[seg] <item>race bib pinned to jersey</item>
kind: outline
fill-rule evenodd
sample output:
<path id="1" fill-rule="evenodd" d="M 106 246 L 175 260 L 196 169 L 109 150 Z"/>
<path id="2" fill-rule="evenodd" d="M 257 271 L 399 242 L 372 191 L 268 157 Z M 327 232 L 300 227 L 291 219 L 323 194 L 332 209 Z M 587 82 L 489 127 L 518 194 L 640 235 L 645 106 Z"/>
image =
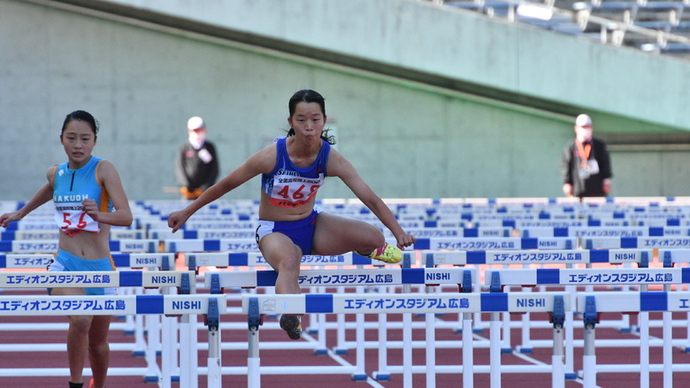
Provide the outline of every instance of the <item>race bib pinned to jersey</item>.
<path id="1" fill-rule="evenodd" d="M 274 206 L 295 208 L 308 203 L 316 194 L 319 188 L 323 185 L 325 178 L 323 172 L 316 178 L 309 178 L 296 175 L 281 173 L 280 171 L 274 176 L 271 194 L 270 204 Z"/>
<path id="2" fill-rule="evenodd" d="M 100 231 L 98 223 L 85 212 L 82 209 L 82 204 L 78 202 L 72 202 L 68 203 L 56 203 L 55 206 L 56 210 L 55 219 L 58 227 L 70 237 L 80 232 L 85 231 L 98 233 Z"/>

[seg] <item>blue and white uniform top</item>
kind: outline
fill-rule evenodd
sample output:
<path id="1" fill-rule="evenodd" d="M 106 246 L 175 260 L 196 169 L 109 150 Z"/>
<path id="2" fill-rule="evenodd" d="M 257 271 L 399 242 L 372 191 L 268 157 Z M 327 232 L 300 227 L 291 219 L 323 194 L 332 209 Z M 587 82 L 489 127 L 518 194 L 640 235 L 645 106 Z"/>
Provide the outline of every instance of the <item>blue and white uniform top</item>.
<path id="1" fill-rule="evenodd" d="M 303 168 L 295 166 L 290 159 L 286 147 L 286 138 L 279 138 L 276 143 L 277 153 L 276 164 L 271 174 L 262 174 L 262 190 L 270 196 L 270 204 L 275 206 L 292 208 L 300 206 L 310 201 L 316 194 L 318 190 L 324 183 L 327 172 L 326 168 L 331 147 L 329 143 L 322 139 L 323 145 L 313 165 Z"/>
<path id="2" fill-rule="evenodd" d="M 101 212 L 110 212 L 114 209 L 106 189 L 99 184 L 97 173 L 98 165 L 103 160 L 92 156 L 85 166 L 75 170 L 68 167 L 68 162 L 58 165 L 55 171 L 53 182 L 53 200 L 55 207 L 55 220 L 60 230 L 71 236 L 83 231 L 96 232 L 100 231 L 98 223 L 82 210 L 82 200 L 87 199 L 93 199 L 98 205 Z"/>

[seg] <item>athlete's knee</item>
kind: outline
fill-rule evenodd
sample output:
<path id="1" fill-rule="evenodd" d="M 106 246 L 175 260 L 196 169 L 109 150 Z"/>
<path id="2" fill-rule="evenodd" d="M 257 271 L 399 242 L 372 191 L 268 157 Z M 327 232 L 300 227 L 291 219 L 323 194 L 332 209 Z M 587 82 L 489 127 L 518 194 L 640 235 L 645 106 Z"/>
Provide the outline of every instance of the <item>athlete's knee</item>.
<path id="1" fill-rule="evenodd" d="M 301 263 L 301 256 L 296 253 L 292 253 L 290 254 L 286 254 L 281 257 L 277 271 L 280 273 L 288 272 L 289 273 L 298 273 L 300 269 Z"/>
<path id="2" fill-rule="evenodd" d="M 92 317 L 88 316 L 70 316 L 70 330 L 86 335 L 89 331 L 91 326 L 92 321 Z"/>
<path id="3" fill-rule="evenodd" d="M 90 341 L 89 343 L 88 350 L 91 355 L 95 357 L 103 356 L 108 354 L 110 349 L 109 348 L 109 343 L 106 341 L 96 342 Z"/>

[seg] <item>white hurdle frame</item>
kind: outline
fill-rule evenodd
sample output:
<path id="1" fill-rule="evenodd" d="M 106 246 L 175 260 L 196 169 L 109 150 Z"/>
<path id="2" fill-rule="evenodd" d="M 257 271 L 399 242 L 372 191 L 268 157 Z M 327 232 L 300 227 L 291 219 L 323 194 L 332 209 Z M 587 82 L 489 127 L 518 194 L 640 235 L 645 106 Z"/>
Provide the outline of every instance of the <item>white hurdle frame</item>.
<path id="1" fill-rule="evenodd" d="M 690 282 L 690 268 L 583 268 L 577 269 L 571 268 L 561 269 L 549 268 L 547 269 L 517 269 L 487 270 L 485 275 L 487 284 L 496 289 L 504 285 L 543 285 L 554 286 L 563 285 L 567 286 L 584 285 L 640 285 L 645 295 L 652 299 L 661 296 L 662 292 L 644 292 L 649 285 L 661 285 L 665 287 L 672 284 L 681 284 Z M 641 321 L 640 328 L 640 387 L 649 388 L 649 372 L 657 366 L 649 364 L 649 339 L 648 310 L 626 310 L 627 305 L 618 305 L 616 310 L 603 310 L 617 312 L 639 312 Z M 583 348 L 585 352 L 585 367 L 591 362 L 594 351 L 594 326 L 600 322 L 596 316 L 592 314 L 592 306 L 587 309 L 588 315 L 583 316 L 585 327 L 585 335 Z M 670 351 L 672 344 L 670 340 L 670 317 L 664 317 L 664 362 L 666 366 L 666 353 Z M 610 365 L 603 368 L 597 365 L 596 370 L 611 372 L 628 372 L 632 371 L 622 365 Z M 609 293 L 616 296 L 622 293 L 609 291 L 596 294 L 603 297 Z M 611 340 L 604 343 L 615 347 L 615 341 L 621 342 L 621 340 Z M 573 342 L 566 342 L 566 348 L 575 346 Z M 585 303 L 580 301 L 582 293 L 578 293 L 576 297 L 579 303 Z M 690 311 L 690 305 L 686 302 L 685 312 Z M 584 373 L 594 373 L 589 365 L 590 370 Z M 637 295 L 641 293 L 626 292 Z M 585 379 L 585 386 L 589 386 Z"/>
<path id="2" fill-rule="evenodd" d="M 209 343 L 219 340 L 212 335 L 217 328 L 218 316 L 226 312 L 226 300 L 225 295 L 195 294 L 193 295 L 88 295 L 68 296 L 32 295 L 0 296 L 0 316 L 56 316 L 79 315 L 156 315 L 179 316 L 190 314 L 203 314 L 209 316 Z M 67 368 L 52 368 L 48 369 L 26 368 L 21 369 L 13 368 L 13 374 L 3 374 L 3 376 L 69 376 Z M 146 368 L 109 368 L 108 375 L 144 375 L 149 370 Z M 183 351 L 189 350 L 190 344 L 181 344 Z M 74 285 L 65 285 L 62 287 L 74 287 Z M 86 376 L 91 373 L 85 370 Z M 212 387 L 220 387 L 219 383 Z M 36 372 L 43 369 L 43 373 Z"/>
<path id="3" fill-rule="evenodd" d="M 421 250 L 422 261 L 428 266 L 447 265 L 460 266 L 464 267 L 470 265 L 533 265 L 543 265 L 556 264 L 571 267 L 575 265 L 590 265 L 594 263 L 628 264 L 635 263 L 646 265 L 653 256 L 653 251 L 649 249 L 622 249 L 596 250 L 567 249 L 563 250 L 501 250 L 453 251 Z M 566 378 L 571 380 L 577 377 L 574 370 L 573 319 L 573 311 L 567 311 L 565 322 L 565 336 Z M 522 346 L 531 349 L 533 345 L 529 331 L 532 324 L 529 319 L 529 313 L 524 313 L 520 327 L 522 334 Z M 510 336 L 511 322 L 507 313 L 504 318 L 503 333 L 504 351 L 510 350 Z M 575 303 L 575 286 L 566 286 L 566 291 L 570 292 L 571 304 Z M 535 285 L 529 282 L 505 283 L 518 286 Z M 485 280 L 490 287 L 489 277 L 485 275 Z M 478 313 L 475 318 L 475 326 L 479 320 Z"/>
<path id="4" fill-rule="evenodd" d="M 414 284 L 420 285 L 431 284 L 452 284 L 460 287 L 464 284 L 471 289 L 476 277 L 476 270 L 472 268 L 358 268 L 354 269 L 340 269 L 336 271 L 323 269 L 306 269 L 300 271 L 300 286 L 307 287 L 334 287 L 391 286 L 400 285 L 404 287 Z M 219 293 L 223 288 L 236 287 L 270 287 L 274 285 L 278 273 L 272 270 L 249 270 L 247 271 L 210 271 L 205 273 L 205 287 L 210 289 L 212 293 Z M 366 374 L 364 370 L 364 335 L 362 322 L 357 323 L 356 364 L 352 376 L 354 380 L 366 380 Z M 323 349 L 322 353 L 326 353 L 326 325 L 319 325 L 319 348 Z M 384 345 L 379 342 L 379 350 L 385 353 L 386 349 Z M 410 332 L 411 326 L 403 326 L 404 333 Z M 434 316 L 429 316 L 430 321 Z M 340 349 L 344 347 L 339 344 Z"/>
<path id="5" fill-rule="evenodd" d="M 596 375 L 598 371 L 607 372 L 619 371 L 620 367 L 613 371 L 610 365 L 597 365 L 595 350 L 595 327 L 598 322 L 598 314 L 602 312 L 647 313 L 654 311 L 663 313 L 665 318 L 673 312 L 687 312 L 690 308 L 690 292 L 684 291 L 667 292 L 663 291 L 641 292 L 627 292 L 606 291 L 602 292 L 582 293 L 577 296 L 577 311 L 583 314 L 583 320 L 585 328 L 585 352 L 583 358 L 583 379 L 585 387 L 596 386 Z M 673 364 L 672 357 L 671 329 L 670 325 L 664 325 L 663 354 L 663 364 L 660 369 L 658 365 L 641 364 L 633 366 L 629 372 L 637 371 L 641 368 L 645 371 L 641 376 L 648 376 L 650 372 L 663 372 L 663 388 L 672 388 L 673 384 L 672 375 L 674 371 L 690 372 L 690 365 Z M 649 387 L 648 380 L 644 386 Z"/>
<path id="6" fill-rule="evenodd" d="M 431 314 L 455 312 L 461 313 L 484 312 L 549 312 L 564 316 L 564 311 L 570 310 L 570 302 L 566 292 L 550 292 L 546 293 L 532 293 L 528 299 L 523 295 L 500 293 L 446 293 L 437 295 L 415 294 L 341 294 L 242 295 L 242 312 L 247 314 L 249 327 L 248 388 L 259 388 L 261 371 L 258 347 L 258 332 L 261 314 L 305 314 L 315 312 L 324 313 L 387 314 L 392 313 L 413 314 Z M 493 340 L 491 350 L 491 365 L 486 369 L 473 365 L 470 374 L 482 369 L 491 371 L 491 388 L 501 388 L 501 371 L 507 371 L 513 366 L 500 366 L 500 343 Z M 551 361 L 558 363 L 543 369 L 552 373 L 552 381 L 555 388 L 565 387 L 561 351 L 555 350 Z M 404 387 L 411 387 L 411 359 L 405 360 Z M 500 336 L 500 327 L 496 326 L 492 328 L 492 338 Z M 554 336 L 561 336 L 560 329 L 554 325 Z M 525 301 L 525 299 L 540 300 L 536 305 Z M 468 372 L 463 365 L 460 369 L 464 375 Z M 471 347 L 472 341 L 462 345 Z M 441 366 L 435 366 L 435 370 L 441 370 Z M 524 364 L 517 367 L 524 370 Z M 456 373 L 459 367 L 453 366 Z"/>
<path id="7" fill-rule="evenodd" d="M 19 271 L 0 271 L 0 288 L 89 288 L 93 287 L 104 288 L 163 288 L 168 290 L 172 287 L 184 287 L 195 283 L 195 271 L 131 271 L 119 270 L 98 272 L 90 271 L 56 272 L 38 271 L 23 272 Z M 149 341 L 144 344 L 142 320 L 135 321 L 135 346 L 140 345 L 145 347 L 144 353 L 147 363 L 146 371 L 141 374 L 146 382 L 157 382 L 164 387 L 169 387 L 172 382 L 172 375 L 177 365 L 177 358 L 169 357 L 178 350 L 170 348 L 177 342 L 176 338 L 172 341 L 160 341 L 158 320 L 149 319 L 146 324 L 149 334 Z M 143 263 L 150 265 L 159 264 L 171 259 L 173 255 L 163 254 L 116 254 L 114 260 L 119 265 L 139 266 Z M 28 269 L 48 258 L 52 259 L 52 255 L 17 254 L 10 263 L 9 268 L 23 268 Z M 172 337 L 175 327 L 170 327 L 170 318 L 163 318 L 163 336 Z M 161 371 L 157 365 L 156 359 L 157 347 L 161 343 L 169 349 L 163 349 L 161 361 Z M 155 298 L 147 289 L 147 295 L 134 295 L 134 297 Z M 141 316 L 138 314 L 129 314 L 117 311 L 112 315 Z M 12 372 L 0 370 L 3 376 L 13 376 Z M 190 314 L 179 314 L 186 318 Z M 7 259 L 3 264 L 7 267 Z M 45 296 L 50 299 L 55 296 Z"/>

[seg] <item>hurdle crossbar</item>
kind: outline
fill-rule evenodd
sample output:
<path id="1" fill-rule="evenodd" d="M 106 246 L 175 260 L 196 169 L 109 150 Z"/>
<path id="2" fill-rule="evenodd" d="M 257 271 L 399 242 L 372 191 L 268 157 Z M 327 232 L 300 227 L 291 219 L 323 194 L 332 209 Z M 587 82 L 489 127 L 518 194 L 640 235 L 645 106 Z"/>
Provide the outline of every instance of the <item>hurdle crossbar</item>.
<path id="1" fill-rule="evenodd" d="M 242 312 L 248 315 L 249 337 L 248 375 L 249 387 L 260 387 L 260 379 L 261 371 L 258 347 L 258 331 L 261 321 L 260 314 L 281 314 L 336 313 L 375 314 L 408 313 L 421 314 L 488 312 L 552 312 L 560 316 L 562 312 L 570 310 L 570 303 L 566 292 L 550 292 L 525 295 L 501 293 L 472 293 L 416 294 L 318 294 L 242 295 Z M 559 387 L 565 386 L 565 377 L 562 362 L 562 352 L 555 350 L 552 361 L 561 365 L 554 365 L 551 370 L 554 386 Z M 504 369 L 500 365 L 500 343 L 494 342 L 491 350 L 492 354 L 498 354 L 498 361 L 493 355 L 491 370 Z M 463 374 L 473 374 L 475 367 L 461 367 Z M 562 330 L 562 319 L 558 319 L 553 331 Z M 492 378 L 492 387 L 500 387 L 500 374 L 498 381 Z M 492 338 L 499 335 L 492 329 Z M 354 379 L 362 379 L 362 376 L 353 376 Z M 463 345 L 471 347 L 471 342 Z M 410 367 L 407 363 L 402 368 Z"/>
<path id="2" fill-rule="evenodd" d="M 427 266 L 432 266 L 445 264 L 452 265 L 487 264 L 574 264 L 607 263 L 617 264 L 630 263 L 648 263 L 653 257 L 653 249 L 638 249 L 576 250 L 572 249 L 560 250 L 487 250 L 465 251 L 420 250 L 423 263 Z"/>
<path id="3" fill-rule="evenodd" d="M 480 237 L 464 238 L 459 237 L 457 238 L 448 237 L 446 238 L 419 238 L 413 245 L 415 250 L 483 250 L 506 249 L 512 250 L 517 249 L 574 249 L 577 245 L 577 239 L 566 237 L 553 237 L 533 238 L 511 237 L 485 238 Z"/>
<path id="4" fill-rule="evenodd" d="M 37 288 L 41 287 L 56 288 L 64 288 L 75 287 L 80 288 L 107 287 L 181 287 L 190 283 L 195 277 L 194 271 L 104 271 L 100 272 L 88 271 L 56 272 L 0 272 L 0 288 Z"/>
<path id="5" fill-rule="evenodd" d="M 241 266 L 256 267 L 265 267 L 270 266 L 260 252 L 190 252 L 185 255 L 185 264 L 191 268 L 206 266 L 225 267 Z M 330 266 L 335 265 L 339 266 L 358 265 L 382 265 L 386 263 L 375 260 L 350 252 L 345 254 L 328 256 L 316 255 L 303 255 L 301 259 L 301 265 L 308 266 Z"/>
<path id="6" fill-rule="evenodd" d="M 342 269 L 337 271 L 316 269 L 309 269 L 300 271 L 298 282 L 300 286 L 317 286 L 342 287 L 415 284 L 422 285 L 455 284 L 461 288 L 471 287 L 476 276 L 476 270 L 472 268 L 379 268 L 375 269 L 358 268 L 354 269 Z M 226 287 L 259 287 L 274 286 L 279 273 L 273 270 L 260 270 L 256 271 L 210 271 L 205 273 L 205 287 L 210 289 L 212 293 L 217 293 Z"/>
<path id="7" fill-rule="evenodd" d="M 207 314 L 209 309 L 209 301 L 214 300 L 219 313 L 224 313 L 226 309 L 226 300 L 224 295 L 194 294 L 192 295 L 130 295 L 126 296 L 110 295 L 78 295 L 72 296 L 26 295 L 8 296 L 0 295 L 0 316 L 49 316 L 82 315 L 161 314 L 168 315 Z"/>

